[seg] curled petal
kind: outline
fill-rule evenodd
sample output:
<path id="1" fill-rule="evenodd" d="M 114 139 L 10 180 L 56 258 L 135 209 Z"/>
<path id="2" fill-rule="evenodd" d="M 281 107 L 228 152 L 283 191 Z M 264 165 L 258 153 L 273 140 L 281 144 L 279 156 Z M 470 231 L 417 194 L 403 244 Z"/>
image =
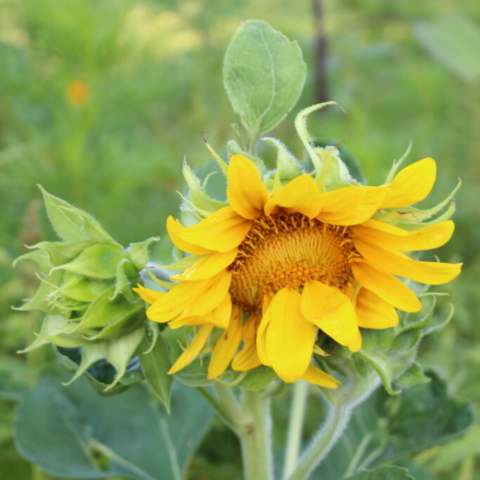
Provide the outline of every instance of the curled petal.
<path id="1" fill-rule="evenodd" d="M 252 220 L 259 217 L 263 213 L 263 209 L 270 196 L 268 191 L 263 183 L 259 172 L 253 163 L 242 155 L 236 154 L 230 157 L 230 161 L 228 169 L 228 179 L 227 198 L 232 208 L 243 218 Z"/>

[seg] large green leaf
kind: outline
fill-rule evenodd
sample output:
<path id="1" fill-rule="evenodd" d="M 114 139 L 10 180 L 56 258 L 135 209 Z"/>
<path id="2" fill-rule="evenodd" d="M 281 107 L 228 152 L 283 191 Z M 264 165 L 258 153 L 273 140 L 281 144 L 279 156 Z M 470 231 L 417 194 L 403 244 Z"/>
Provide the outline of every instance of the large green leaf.
<path id="1" fill-rule="evenodd" d="M 223 73 L 224 85 L 235 112 L 240 115 L 243 125 L 249 130 L 251 138 L 256 138 L 276 126 L 295 105 L 300 95 L 305 80 L 306 66 L 302 58 L 302 53 L 296 42 L 291 42 L 281 33 L 275 30 L 264 21 L 252 20 L 242 24 L 233 38 L 227 50 L 224 61 Z"/>
<path id="2" fill-rule="evenodd" d="M 94 392 L 86 379 L 81 378 L 74 384 L 65 388 L 61 386 L 57 375 L 47 375 L 31 390 L 24 395 L 19 405 L 15 430 L 17 446 L 21 454 L 51 474 L 70 478 L 97 479 L 118 476 L 140 480 L 180 480 L 184 477 L 185 469 L 190 458 L 209 425 L 211 417 L 211 409 L 195 390 L 177 384 L 173 394 L 171 415 L 167 416 L 164 409 L 151 399 L 145 389 L 137 385 L 120 395 L 112 397 L 101 397 Z M 99 452 L 102 457 L 100 462 L 103 468 L 97 463 Z M 105 456 L 110 461 L 105 469 Z"/>
<path id="3" fill-rule="evenodd" d="M 448 396 L 445 382 L 429 372 L 430 382 L 404 389 L 402 393 L 396 396 L 389 396 L 382 388 L 355 410 L 348 427 L 325 461 L 317 468 L 312 476 L 312 480 L 328 478 L 332 480 L 336 480 L 355 473 L 360 469 L 374 467 L 385 462 L 397 461 L 462 434 L 472 424 L 472 413 L 469 405 L 459 404 Z"/>
<path id="4" fill-rule="evenodd" d="M 384 466 L 371 470 L 364 470 L 357 473 L 352 476 L 347 477 L 343 480 L 416 480 L 412 477 L 407 469 L 395 466 Z"/>
<path id="5" fill-rule="evenodd" d="M 417 22 L 413 24 L 413 29 L 419 41 L 426 50 L 441 63 L 451 70 L 461 78 L 467 81 L 472 82 L 480 80 L 480 57 L 479 53 L 480 43 L 480 28 L 473 21 L 463 16 L 451 14 L 427 21 Z"/>

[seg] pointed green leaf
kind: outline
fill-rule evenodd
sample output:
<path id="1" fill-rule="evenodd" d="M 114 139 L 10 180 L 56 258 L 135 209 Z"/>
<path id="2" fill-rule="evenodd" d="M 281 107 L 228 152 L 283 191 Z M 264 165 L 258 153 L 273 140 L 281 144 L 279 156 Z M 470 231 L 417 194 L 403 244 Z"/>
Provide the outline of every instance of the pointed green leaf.
<path id="1" fill-rule="evenodd" d="M 164 339 L 161 335 L 156 335 L 156 339 L 150 339 L 145 335 L 139 347 L 138 354 L 146 382 L 150 388 L 164 405 L 168 413 L 170 413 L 171 387 L 172 387 L 173 376 L 167 373 L 171 367 L 172 363 L 169 357 L 167 345 Z"/>
<path id="2" fill-rule="evenodd" d="M 302 57 L 302 53 L 297 43 L 291 42 L 281 33 L 275 30 L 264 21 L 253 20 L 243 23 L 237 31 L 228 48 L 224 60 L 223 75 L 224 85 L 233 108 L 240 116 L 243 124 L 249 131 L 251 138 L 255 138 L 275 127 L 295 105 L 301 93 L 305 79 L 306 67 Z"/>

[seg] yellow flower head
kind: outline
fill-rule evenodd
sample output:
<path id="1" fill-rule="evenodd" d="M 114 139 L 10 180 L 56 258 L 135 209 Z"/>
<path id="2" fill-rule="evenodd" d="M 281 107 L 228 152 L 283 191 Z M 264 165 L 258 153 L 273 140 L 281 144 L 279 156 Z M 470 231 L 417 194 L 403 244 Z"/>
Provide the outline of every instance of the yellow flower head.
<path id="1" fill-rule="evenodd" d="M 424 199 L 434 186 L 437 165 L 429 157 L 403 169 L 387 184 L 377 187 L 352 185 L 324 192 L 310 174 L 302 174 L 272 192 L 266 187 L 256 166 L 244 156 L 235 153 L 230 159 L 227 174 L 227 205 L 194 225 L 186 227 L 170 216 L 167 222 L 168 233 L 175 246 L 191 255 L 191 265 L 171 280 L 178 282 L 166 293 L 155 292 L 140 286 L 137 291 L 150 305 L 146 315 L 154 322 L 169 322 L 170 327 L 199 326 L 196 335 L 168 373 L 175 373 L 194 360 L 209 342 L 216 338 L 208 368 L 208 378 L 218 377 L 231 365 L 232 370 L 247 371 L 262 365 L 271 366 L 280 378 L 289 383 L 302 379 L 321 386 L 335 388 L 338 381 L 310 363 L 319 332 L 354 352 L 362 348 L 361 328 L 382 329 L 398 325 L 397 309 L 409 312 L 420 311 L 421 304 L 414 292 L 396 277 L 401 276 L 426 284 L 447 283 L 459 274 L 461 265 L 413 260 L 403 252 L 438 248 L 449 240 L 454 230 L 453 222 L 448 220 L 413 231 L 407 231 L 384 221 L 389 209 L 409 206 Z"/>

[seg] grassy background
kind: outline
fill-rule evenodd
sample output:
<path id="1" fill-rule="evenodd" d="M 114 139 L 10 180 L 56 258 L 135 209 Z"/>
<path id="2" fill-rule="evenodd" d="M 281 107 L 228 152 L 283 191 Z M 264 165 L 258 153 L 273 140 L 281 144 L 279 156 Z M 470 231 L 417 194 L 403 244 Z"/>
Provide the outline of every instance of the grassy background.
<path id="1" fill-rule="evenodd" d="M 207 138 L 219 152 L 233 135 L 230 125 L 235 120 L 221 83 L 222 57 L 241 19 L 262 18 L 301 44 L 309 69 L 307 84 L 296 110 L 314 103 L 313 57 L 315 32 L 311 1 L 271 0 L 267 2 L 220 0 L 67 0 L 0 0 L 0 324 L 0 375 L 8 370 L 24 376 L 24 360 L 14 354 L 29 341 L 37 318 L 10 310 L 32 291 L 35 279 L 26 264 L 13 273 L 11 261 L 40 238 L 54 239 L 42 211 L 36 184 L 94 214 L 114 237 L 124 244 L 163 234 L 166 216 L 176 211 L 182 186 L 180 171 L 184 154 L 191 165 L 199 168 L 211 160 L 198 132 L 207 132 Z M 438 61 L 417 39 L 415 24 L 434 21 L 440 14 L 452 19 L 462 15 L 480 27 L 480 7 L 477 0 L 404 0 L 395 3 L 382 0 L 325 0 L 325 26 L 328 43 L 327 95 L 342 104 L 347 113 L 333 110 L 312 118 L 310 128 L 314 134 L 341 140 L 359 158 L 372 185 L 381 183 L 393 160 L 403 154 L 410 139 L 414 142 L 410 160 L 431 156 L 439 163 L 438 181 L 429 204 L 444 197 L 461 177 L 464 185 L 457 196 L 457 230 L 454 240 L 439 253 L 444 261 L 464 261 L 464 275 L 444 289 L 454 296 L 456 315 L 445 331 L 422 346 L 423 363 L 433 366 L 450 378 L 453 396 L 479 406 L 480 335 L 475 314 L 480 311 L 479 214 L 478 187 L 480 183 L 480 81 L 469 78 L 450 61 Z M 464 438 L 424 453 L 419 459 L 441 480 L 480 480 L 480 427 L 476 427 Z M 15 399 L 0 399 L 0 480 L 31 479 L 31 467 L 15 452 L 11 432 Z M 217 480 L 236 477 L 238 469 L 228 461 L 237 454 L 235 442 L 218 426 L 213 434 L 225 436 L 225 447 L 218 453 L 211 435 L 194 463 L 198 478 Z M 283 140 L 299 157 L 303 155 L 290 117 L 272 134 Z M 85 99 L 76 103 L 68 95 L 74 81 L 86 85 Z M 477 63 L 480 43 L 468 42 L 461 46 Z M 211 466 L 222 463 L 220 471 Z"/>

